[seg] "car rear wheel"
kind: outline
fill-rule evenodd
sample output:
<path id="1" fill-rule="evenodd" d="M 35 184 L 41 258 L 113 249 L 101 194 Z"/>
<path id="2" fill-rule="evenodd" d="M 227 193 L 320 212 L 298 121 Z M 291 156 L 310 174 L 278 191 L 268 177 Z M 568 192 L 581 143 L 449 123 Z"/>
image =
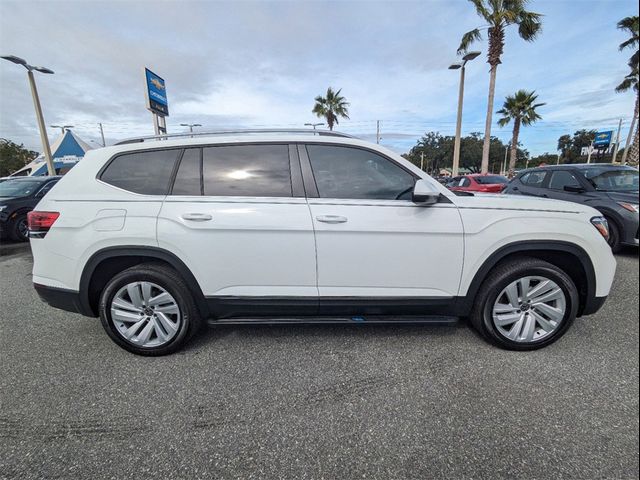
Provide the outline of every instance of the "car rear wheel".
<path id="1" fill-rule="evenodd" d="M 567 330 L 577 315 L 578 305 L 578 292 L 574 283 L 568 275 L 557 267 L 547 262 L 533 258 L 520 258 L 498 266 L 485 280 L 477 296 L 471 318 L 471 322 L 476 329 L 491 342 L 503 348 L 514 350 L 531 350 L 541 348 L 559 339 Z"/>
<path id="2" fill-rule="evenodd" d="M 201 320 L 192 296 L 182 278 L 172 268 L 155 264 L 145 264 L 132 267 L 118 274 L 108 282 L 100 297 L 99 310 L 102 325 L 109 336 L 120 346 L 133 353 L 154 356 L 169 354 L 179 349 L 200 328 Z"/>
<path id="3" fill-rule="evenodd" d="M 9 232 L 10 238 L 15 241 L 25 242 L 28 241 L 28 231 L 27 214 L 20 214 L 12 221 Z"/>

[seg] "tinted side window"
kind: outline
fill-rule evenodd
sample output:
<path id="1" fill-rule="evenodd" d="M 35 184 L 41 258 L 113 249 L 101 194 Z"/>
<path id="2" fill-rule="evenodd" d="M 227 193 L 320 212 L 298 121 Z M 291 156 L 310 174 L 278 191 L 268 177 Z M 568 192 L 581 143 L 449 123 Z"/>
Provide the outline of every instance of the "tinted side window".
<path id="1" fill-rule="evenodd" d="M 335 146 L 309 145 L 307 148 L 320 198 L 367 199 L 393 200 L 400 199 L 410 199 L 415 180 L 412 175 L 387 159 L 370 151 L 354 148 Z"/>
<path id="2" fill-rule="evenodd" d="M 563 190 L 565 186 L 571 186 L 580 187 L 581 185 L 572 173 L 567 171 L 555 171 L 551 173 L 551 178 L 549 184 L 549 188 L 557 190 Z"/>
<path id="3" fill-rule="evenodd" d="M 533 187 L 541 187 L 544 181 L 545 175 L 546 177 L 546 172 L 537 172 L 533 171 L 535 172 L 531 172 L 524 174 L 521 178 L 520 176 L 520 181 L 524 184 Z"/>
<path id="4" fill-rule="evenodd" d="M 182 158 L 177 172 L 172 191 L 172 195 L 201 195 L 201 149 L 198 148 L 186 149 Z"/>
<path id="5" fill-rule="evenodd" d="M 467 178 L 463 178 L 460 183 L 460 186 L 463 187 L 470 187 L 471 185 L 471 181 Z"/>
<path id="6" fill-rule="evenodd" d="M 153 195 L 167 195 L 171 174 L 180 150 L 175 150 L 166 150 L 130 153 L 118 156 L 110 163 L 102 174 L 101 181 L 134 193 Z"/>
<path id="7" fill-rule="evenodd" d="M 288 150 L 288 145 L 236 145 L 230 146 L 207 147 L 203 149 L 203 169 L 204 195 L 215 196 L 251 196 L 274 197 L 292 197 L 292 188 Z"/>

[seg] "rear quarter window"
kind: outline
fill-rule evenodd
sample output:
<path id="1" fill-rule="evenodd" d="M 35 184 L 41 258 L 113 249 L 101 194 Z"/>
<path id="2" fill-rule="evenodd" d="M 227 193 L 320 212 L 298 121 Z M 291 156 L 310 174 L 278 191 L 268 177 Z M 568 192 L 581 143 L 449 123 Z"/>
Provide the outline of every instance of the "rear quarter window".
<path id="1" fill-rule="evenodd" d="M 170 150 L 163 150 L 135 152 L 118 155 L 107 166 L 100 177 L 100 180 L 108 184 L 134 193 L 150 195 L 167 195 L 171 177 L 180 149 L 172 149 Z"/>

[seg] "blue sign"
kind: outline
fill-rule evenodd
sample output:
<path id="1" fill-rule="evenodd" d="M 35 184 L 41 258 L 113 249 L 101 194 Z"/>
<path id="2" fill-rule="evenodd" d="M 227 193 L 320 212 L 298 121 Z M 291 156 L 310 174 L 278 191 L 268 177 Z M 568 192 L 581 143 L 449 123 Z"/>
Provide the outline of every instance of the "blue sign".
<path id="1" fill-rule="evenodd" d="M 166 88 L 164 79 L 160 77 L 145 67 L 146 92 L 147 96 L 147 108 L 156 114 L 164 117 L 169 115 L 168 108 L 168 102 L 166 92 Z"/>
<path id="2" fill-rule="evenodd" d="M 613 131 L 604 131 L 602 132 L 597 132 L 595 138 L 593 142 L 593 146 L 599 149 L 604 149 L 608 148 L 611 142 L 613 134 Z"/>

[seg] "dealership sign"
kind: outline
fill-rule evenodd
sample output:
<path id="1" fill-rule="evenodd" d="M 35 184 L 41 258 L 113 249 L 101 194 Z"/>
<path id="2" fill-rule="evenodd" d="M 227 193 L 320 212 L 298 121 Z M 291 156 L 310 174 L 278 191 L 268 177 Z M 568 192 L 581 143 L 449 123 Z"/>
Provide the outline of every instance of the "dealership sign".
<path id="1" fill-rule="evenodd" d="M 160 116 L 169 116 L 167 95 L 166 94 L 165 80 L 154 73 L 147 68 L 145 68 L 145 76 L 147 109 Z"/>
<path id="2" fill-rule="evenodd" d="M 612 138 L 613 134 L 613 131 L 603 131 L 596 133 L 595 138 L 593 142 L 593 146 L 597 149 L 604 149 L 608 148 L 611 143 Z"/>

